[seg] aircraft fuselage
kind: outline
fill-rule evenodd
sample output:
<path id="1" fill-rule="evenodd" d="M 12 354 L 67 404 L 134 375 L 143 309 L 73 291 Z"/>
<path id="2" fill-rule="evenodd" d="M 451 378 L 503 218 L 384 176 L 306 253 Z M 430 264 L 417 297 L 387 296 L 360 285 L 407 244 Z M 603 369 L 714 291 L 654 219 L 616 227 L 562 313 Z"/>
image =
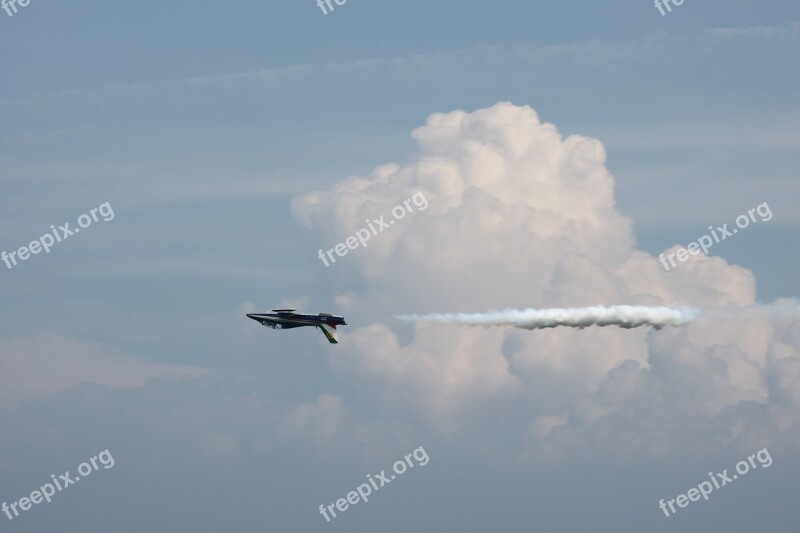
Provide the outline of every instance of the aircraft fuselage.
<path id="1" fill-rule="evenodd" d="M 247 317 L 260 323 L 266 327 L 274 329 L 289 329 L 301 327 L 319 327 L 331 343 L 338 343 L 338 338 L 336 330 L 336 326 L 343 325 L 347 325 L 343 317 L 324 313 L 320 313 L 316 315 L 310 314 L 302 314 L 294 313 L 294 309 L 282 309 L 280 310 L 274 310 L 270 313 L 263 313 L 247 314 Z"/>

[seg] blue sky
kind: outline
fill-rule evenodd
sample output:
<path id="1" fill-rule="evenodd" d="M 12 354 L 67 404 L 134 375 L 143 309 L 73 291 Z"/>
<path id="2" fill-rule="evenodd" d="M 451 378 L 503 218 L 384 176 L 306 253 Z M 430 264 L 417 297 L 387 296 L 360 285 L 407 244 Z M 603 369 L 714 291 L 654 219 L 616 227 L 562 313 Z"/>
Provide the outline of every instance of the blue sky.
<path id="1" fill-rule="evenodd" d="M 798 325 L 774 311 L 776 299 L 798 296 L 800 16 L 797 2 L 687 1 L 663 17 L 651 2 L 401 2 L 349 0 L 325 16 L 314 2 L 32 1 L 10 18 L 0 11 L 0 81 L 0 250 L 14 250 L 107 201 L 116 215 L 8 270 L 0 264 L 4 305 L 0 311 L 0 422 L 0 502 L 18 499 L 58 473 L 109 447 L 117 465 L 4 526 L 9 530 L 212 531 L 419 530 L 673 531 L 791 529 L 798 452 Z M 618 304 L 691 304 L 708 309 L 729 306 L 760 314 L 743 325 L 730 318 L 676 332 L 435 330 L 394 322 L 394 312 L 479 311 L 500 307 Z M 432 206 L 326 269 L 316 256 L 357 229 L 366 215 L 377 217 L 418 189 L 426 191 Z M 364 478 L 423 444 L 431 462 L 329 524 L 319 517 L 316 506 L 343 496 Z M 655 505 L 766 445 L 776 464 L 667 519 Z M 244 318 L 244 313 L 286 305 L 347 315 L 342 344 L 330 348 L 319 333 L 267 331 Z M 655 258 L 675 245 L 683 246 L 765 201 L 775 215 L 714 246 L 708 256 L 664 274 Z M 530 172 L 511 156 L 471 155 L 476 143 L 488 150 L 497 139 L 528 144 Z M 427 178 L 423 163 L 456 170 L 447 183 Z M 570 135 L 597 139 L 585 152 L 568 151 Z M 504 178 L 484 188 L 477 168 Z M 551 140 L 528 108 L 563 137 Z M 452 114 L 439 123 L 430 115 L 466 111 L 473 123 Z M 535 174 L 547 186 L 517 189 Z M 376 176 L 392 163 L 387 183 Z M 447 196 L 464 184 L 463 198 Z M 667 391 L 655 400 L 642 391 Z"/>

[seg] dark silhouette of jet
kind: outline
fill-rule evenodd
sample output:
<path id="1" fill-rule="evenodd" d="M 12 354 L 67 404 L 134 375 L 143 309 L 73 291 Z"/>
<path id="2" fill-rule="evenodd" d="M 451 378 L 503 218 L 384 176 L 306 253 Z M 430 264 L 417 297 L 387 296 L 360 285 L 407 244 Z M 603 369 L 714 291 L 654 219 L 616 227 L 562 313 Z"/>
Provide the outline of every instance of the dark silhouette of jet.
<path id="1" fill-rule="evenodd" d="M 295 309 L 273 309 L 272 313 L 258 314 L 247 314 L 247 317 L 252 319 L 267 327 L 275 329 L 287 329 L 310 326 L 311 327 L 318 327 L 324 334 L 330 343 L 334 344 L 338 344 L 338 337 L 336 327 L 339 325 L 347 325 L 343 317 L 325 313 L 320 313 L 316 315 L 302 314 L 294 313 Z"/>

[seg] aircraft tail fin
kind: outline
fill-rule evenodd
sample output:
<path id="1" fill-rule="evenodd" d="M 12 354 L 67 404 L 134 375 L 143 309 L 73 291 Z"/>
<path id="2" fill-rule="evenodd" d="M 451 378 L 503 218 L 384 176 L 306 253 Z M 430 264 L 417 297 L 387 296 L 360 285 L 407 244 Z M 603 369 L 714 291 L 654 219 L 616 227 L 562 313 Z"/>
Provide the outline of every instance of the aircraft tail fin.
<path id="1" fill-rule="evenodd" d="M 328 340 L 332 344 L 338 344 L 338 334 L 335 325 L 321 324 L 319 327 L 322 331 Z"/>

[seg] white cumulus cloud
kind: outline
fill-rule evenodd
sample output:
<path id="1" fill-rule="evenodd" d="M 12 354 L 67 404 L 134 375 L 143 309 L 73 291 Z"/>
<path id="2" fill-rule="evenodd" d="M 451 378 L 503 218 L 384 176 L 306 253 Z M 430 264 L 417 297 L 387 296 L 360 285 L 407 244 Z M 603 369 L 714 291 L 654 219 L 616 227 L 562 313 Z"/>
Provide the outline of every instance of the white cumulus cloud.
<path id="1" fill-rule="evenodd" d="M 574 454 L 667 454 L 686 442 L 706 442 L 706 446 L 764 447 L 782 435 L 798 447 L 799 330 L 796 304 L 781 302 L 787 313 L 757 306 L 753 273 L 716 257 L 698 256 L 667 273 L 650 254 L 636 249 L 632 221 L 615 208 L 613 177 L 605 165 L 605 151 L 600 141 L 579 135 L 562 136 L 553 124 L 542 122 L 531 107 L 502 103 L 486 109 L 433 114 L 413 135 L 420 151 L 409 164 L 380 166 L 368 176 L 346 178 L 328 191 L 316 191 L 294 199 L 295 218 L 335 243 L 421 190 L 430 207 L 402 220 L 329 268 L 351 272 L 363 281 L 363 289 L 342 293 L 336 300 L 341 312 L 383 317 L 390 313 L 444 310 L 476 313 L 487 309 L 608 306 L 613 305 L 694 307 L 703 311 L 702 317 L 680 329 L 650 330 L 601 329 L 532 331 L 376 323 L 351 329 L 343 335 L 343 348 L 330 357 L 335 374 L 353 381 L 364 396 L 378 403 L 384 412 L 454 438 L 468 435 L 483 442 L 485 450 L 513 449 L 518 459 L 559 459 Z"/>

